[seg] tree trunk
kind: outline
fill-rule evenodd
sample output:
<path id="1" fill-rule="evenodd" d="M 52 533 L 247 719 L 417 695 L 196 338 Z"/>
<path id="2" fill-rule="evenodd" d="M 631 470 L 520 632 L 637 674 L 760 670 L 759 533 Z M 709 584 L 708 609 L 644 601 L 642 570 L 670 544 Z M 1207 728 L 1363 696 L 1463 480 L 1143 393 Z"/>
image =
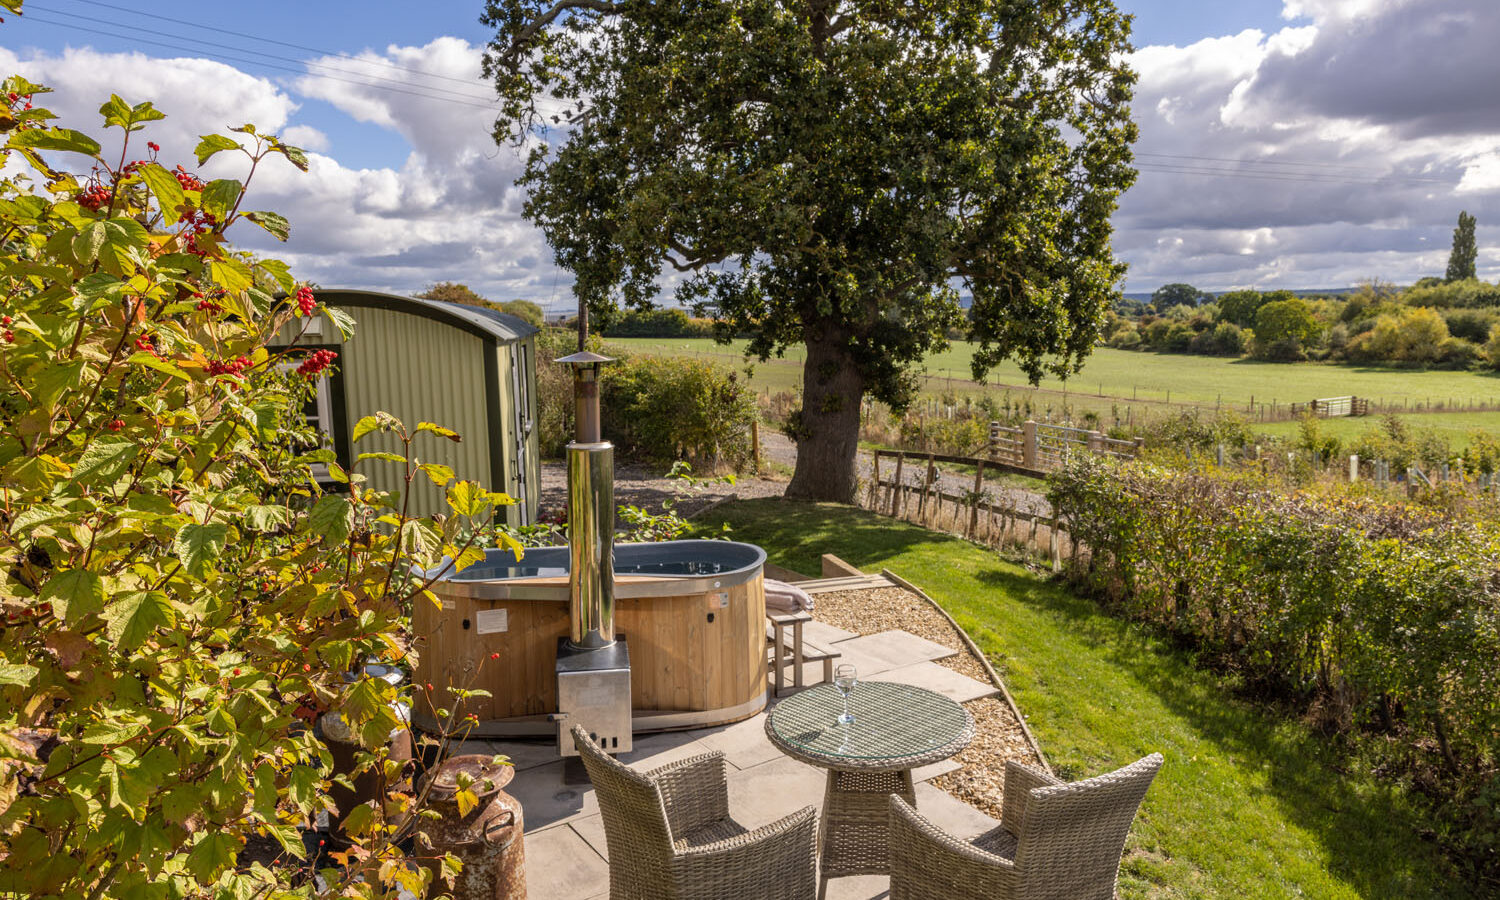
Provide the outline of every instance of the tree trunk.
<path id="1" fill-rule="evenodd" d="M 787 498 L 853 503 L 857 500 L 857 477 L 856 462 L 864 381 L 844 349 L 845 336 L 838 328 L 826 327 L 808 340 L 804 370 L 803 405 L 792 423 L 798 451 L 795 472 L 786 492 Z"/>

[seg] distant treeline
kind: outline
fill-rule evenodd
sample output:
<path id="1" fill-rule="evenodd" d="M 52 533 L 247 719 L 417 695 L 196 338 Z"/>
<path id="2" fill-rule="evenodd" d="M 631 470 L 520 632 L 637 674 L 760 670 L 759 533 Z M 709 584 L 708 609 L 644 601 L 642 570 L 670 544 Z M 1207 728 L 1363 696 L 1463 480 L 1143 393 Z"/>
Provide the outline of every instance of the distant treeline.
<path id="1" fill-rule="evenodd" d="M 1215 296 L 1185 284 L 1167 285 L 1157 291 L 1149 303 L 1126 299 L 1118 304 L 1106 324 L 1103 336 L 1108 346 L 1124 349 L 1225 356 L 1253 355 L 1260 358 L 1285 361 L 1312 359 L 1459 369 L 1500 367 L 1500 286 L 1472 278 L 1449 281 L 1429 277 L 1406 289 L 1371 281 L 1350 293 L 1299 296 L 1289 291 L 1238 290 Z"/>
<path id="2" fill-rule="evenodd" d="M 604 337 L 689 338 L 710 338 L 715 336 L 712 320 L 705 318 L 693 318 L 682 308 L 656 308 L 648 310 L 625 309 L 616 311 L 603 326 L 601 332 Z M 575 320 L 563 323 L 564 328 L 576 327 Z"/>

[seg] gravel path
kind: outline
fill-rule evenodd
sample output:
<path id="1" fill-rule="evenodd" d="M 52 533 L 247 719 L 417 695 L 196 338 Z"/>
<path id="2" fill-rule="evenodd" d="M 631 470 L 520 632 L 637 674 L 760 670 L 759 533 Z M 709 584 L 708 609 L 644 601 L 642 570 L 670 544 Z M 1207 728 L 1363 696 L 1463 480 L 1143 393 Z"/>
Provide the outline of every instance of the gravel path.
<path id="1" fill-rule="evenodd" d="M 958 655 L 936 662 L 967 676 L 988 684 L 987 673 L 945 617 L 915 593 L 895 587 L 818 594 L 813 612 L 818 620 L 863 635 L 897 628 L 959 651 Z M 995 818 L 1001 817 L 1005 760 L 1013 759 L 1042 768 L 1010 707 L 1000 698 L 984 698 L 964 704 L 976 722 L 976 736 L 967 748 L 954 758 L 961 768 L 934 778 L 931 783 Z"/>
<path id="2" fill-rule="evenodd" d="M 653 512 L 660 512 L 666 500 L 676 498 L 680 515 L 689 516 L 728 496 L 746 499 L 782 496 L 796 462 L 795 442 L 779 432 L 767 428 L 762 430 L 762 475 L 747 474 L 737 477 L 733 485 L 710 481 L 686 492 L 682 482 L 663 477 L 664 469 L 660 466 L 625 464 L 617 468 L 615 490 L 618 503 L 638 506 Z M 541 512 L 544 517 L 560 514 L 566 504 L 566 466 L 561 460 L 542 462 Z M 1050 514 L 1050 507 L 1043 495 L 1025 489 L 989 483 L 986 489 L 993 495 L 1022 510 L 1042 515 Z M 961 494 L 973 488 L 973 477 L 954 473 L 941 473 L 937 484 L 949 494 Z M 860 480 L 867 485 L 873 474 L 872 454 L 862 451 L 858 459 Z M 915 464 L 903 470 L 903 481 L 919 486 L 925 476 L 925 464 Z M 883 473 L 888 479 L 892 473 L 889 468 L 883 467 Z"/>

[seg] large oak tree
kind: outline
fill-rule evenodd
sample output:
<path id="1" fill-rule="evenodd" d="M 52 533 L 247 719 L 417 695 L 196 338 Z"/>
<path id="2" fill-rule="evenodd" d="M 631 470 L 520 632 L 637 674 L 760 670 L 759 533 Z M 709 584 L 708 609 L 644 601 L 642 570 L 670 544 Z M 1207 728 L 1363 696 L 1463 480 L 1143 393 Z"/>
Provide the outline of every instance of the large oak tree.
<path id="1" fill-rule="evenodd" d="M 750 350 L 763 358 L 805 344 L 803 406 L 792 426 L 800 453 L 788 496 L 850 501 L 856 489 L 855 457 L 861 402 L 867 394 L 900 409 L 915 395 L 917 365 L 957 328 L 976 341 L 974 377 L 1012 357 L 1033 377 L 1075 372 L 1089 352 L 1123 274 L 1109 247 L 1117 194 L 1132 183 L 1130 99 L 1134 77 L 1124 63 L 1130 21 L 1107 0 L 658 0 L 490 0 L 481 21 L 497 30 L 484 59 L 502 102 L 495 140 L 530 143 L 526 214 L 542 228 L 560 263 L 575 274 L 578 297 L 604 318 L 618 305 L 648 305 L 665 290 L 714 314 L 723 335 L 750 334 Z"/>

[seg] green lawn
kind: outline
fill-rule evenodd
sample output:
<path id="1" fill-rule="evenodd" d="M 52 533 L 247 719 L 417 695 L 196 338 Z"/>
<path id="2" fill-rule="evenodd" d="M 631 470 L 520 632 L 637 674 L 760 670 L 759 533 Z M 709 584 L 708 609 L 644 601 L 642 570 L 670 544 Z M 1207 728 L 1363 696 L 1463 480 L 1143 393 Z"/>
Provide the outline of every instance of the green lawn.
<path id="1" fill-rule="evenodd" d="M 887 567 L 923 587 L 957 619 L 1000 670 L 1053 765 L 1067 778 L 1091 776 L 1160 750 L 1167 760 L 1135 825 L 1120 884 L 1125 898 L 1411 898 L 1472 896 L 1449 877 L 1440 850 L 1418 837 L 1424 825 L 1404 796 L 1365 775 L 1343 773 L 1324 739 L 1296 722 L 1283 720 L 1235 698 L 1180 654 L 1096 608 L 1067 589 L 964 541 L 848 507 L 758 499 L 721 505 L 700 526 L 712 531 L 729 522 L 734 538 L 762 545 L 773 562 L 798 571 L 817 572 L 819 554 L 830 551 L 868 571 Z"/>
<path id="2" fill-rule="evenodd" d="M 1066 383 L 1056 378 L 1045 378 L 1033 402 L 1061 404 L 1064 387 L 1071 405 L 1108 414 L 1117 407 L 1157 408 L 1166 402 L 1247 410 L 1252 397 L 1257 404 L 1275 401 L 1280 405 L 1331 396 L 1357 395 L 1392 404 L 1481 402 L 1500 405 L 1500 375 L 1466 372 L 1401 370 L 1372 367 L 1308 363 L 1288 364 L 1183 355 L 1156 354 L 1098 348 L 1081 373 Z M 931 394 L 951 390 L 961 396 L 985 391 L 1010 394 L 1018 399 L 1031 391 L 1025 377 L 1014 364 L 1003 364 L 993 372 L 986 388 L 968 381 L 971 345 L 960 343 L 926 361 L 927 389 Z M 662 339 L 628 338 L 608 341 L 633 352 L 710 358 L 735 366 L 742 364 L 744 344 L 718 345 L 708 339 Z M 803 350 L 799 347 L 788 350 L 786 358 L 755 363 L 754 383 L 757 389 L 784 390 L 800 382 Z"/>

